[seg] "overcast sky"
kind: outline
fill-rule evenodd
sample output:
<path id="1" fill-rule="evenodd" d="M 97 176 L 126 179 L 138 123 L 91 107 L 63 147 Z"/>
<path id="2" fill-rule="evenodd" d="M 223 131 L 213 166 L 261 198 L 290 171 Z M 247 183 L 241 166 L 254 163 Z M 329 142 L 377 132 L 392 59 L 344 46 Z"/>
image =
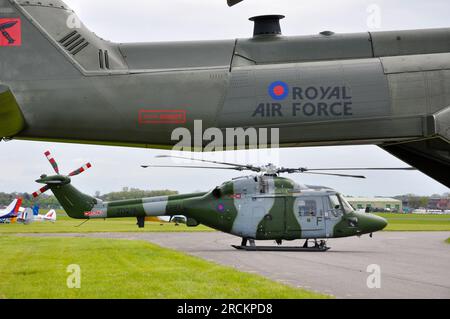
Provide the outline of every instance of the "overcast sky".
<path id="1" fill-rule="evenodd" d="M 296 0 L 247 0 L 233 8 L 228 8 L 223 0 L 131 0 L 119 2 L 107 0 L 66 0 L 65 2 L 76 11 L 83 22 L 101 37 L 117 42 L 139 42 L 235 38 L 251 36 L 253 27 L 248 18 L 255 15 L 273 13 L 287 15 L 282 23 L 283 33 L 287 35 L 313 34 L 325 30 L 347 32 L 444 27 L 449 27 L 450 0 L 399 0 L 395 1 L 327 0 L 304 1 Z M 154 159 L 155 155 L 169 153 L 165 151 L 112 147 L 13 141 L 0 143 L 0 192 L 24 191 L 33 192 L 40 186 L 33 181 L 43 173 L 51 173 L 51 168 L 43 154 L 47 149 L 53 152 L 63 173 L 67 173 L 89 160 L 94 166 L 89 172 L 74 178 L 74 185 L 90 195 L 98 190 L 103 193 L 120 189 L 125 186 L 147 189 L 170 189 L 186 192 L 210 189 L 228 179 L 242 175 L 241 173 L 171 169 L 158 169 L 144 170 L 139 167 L 144 163 L 164 164 L 163 159 Z M 297 183 L 325 185 L 336 189 L 347 195 L 362 196 L 391 196 L 408 193 L 427 195 L 448 192 L 448 188 L 419 172 L 367 173 L 367 180 L 301 175 L 291 176 Z M 375 146 L 281 149 L 276 157 L 260 152 L 260 163 L 278 158 L 280 165 L 287 167 L 330 167 L 405 166 L 405 164 Z M 372 19 L 368 16 L 373 12 L 374 8 L 381 11 L 380 19 Z M 231 160 L 235 159 L 245 161 L 250 152 L 241 152 L 242 157 L 231 156 Z"/>

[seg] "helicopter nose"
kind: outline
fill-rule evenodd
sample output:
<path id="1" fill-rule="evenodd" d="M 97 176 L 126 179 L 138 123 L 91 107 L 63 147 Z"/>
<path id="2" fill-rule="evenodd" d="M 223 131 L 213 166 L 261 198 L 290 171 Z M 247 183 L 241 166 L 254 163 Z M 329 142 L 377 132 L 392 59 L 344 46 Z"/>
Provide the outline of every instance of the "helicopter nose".
<path id="1" fill-rule="evenodd" d="M 388 223 L 386 219 L 376 215 L 370 215 L 370 227 L 372 228 L 372 232 L 375 232 L 380 231 L 387 227 Z"/>
<path id="2" fill-rule="evenodd" d="M 372 214 L 363 213 L 359 213 L 357 214 L 358 226 L 358 230 L 363 234 L 368 234 L 383 230 L 388 224 L 387 220 L 379 216 Z"/>

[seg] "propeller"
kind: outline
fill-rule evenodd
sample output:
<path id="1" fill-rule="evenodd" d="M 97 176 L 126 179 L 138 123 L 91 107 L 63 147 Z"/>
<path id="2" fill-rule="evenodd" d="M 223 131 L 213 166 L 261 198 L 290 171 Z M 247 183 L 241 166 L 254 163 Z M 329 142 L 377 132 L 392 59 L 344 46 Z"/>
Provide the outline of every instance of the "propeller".
<path id="1" fill-rule="evenodd" d="M 228 166 L 228 167 L 198 166 L 193 166 L 149 165 L 142 165 L 142 168 L 178 168 L 201 169 L 228 170 L 244 171 L 249 170 L 254 172 L 263 173 L 267 175 L 276 175 L 284 173 L 292 174 L 296 173 L 320 175 L 364 179 L 367 177 L 361 175 L 341 174 L 324 172 L 327 171 L 402 171 L 413 171 L 417 169 L 410 167 L 384 168 L 380 167 L 376 168 L 324 168 L 310 169 L 305 167 L 295 168 L 291 168 L 277 167 L 272 164 L 262 166 L 244 165 L 232 163 L 200 159 L 185 157 L 165 155 L 160 155 L 155 158 L 175 158 L 221 165 Z"/>
<path id="2" fill-rule="evenodd" d="M 50 189 L 52 185 L 61 185 L 66 184 L 70 182 L 70 177 L 79 175 L 84 172 L 93 166 L 89 163 L 88 163 L 77 169 L 71 172 L 68 176 L 64 176 L 60 174 L 60 171 L 57 162 L 49 151 L 44 153 L 44 154 L 57 175 L 48 177 L 47 175 L 43 175 L 35 182 L 41 183 L 46 185 L 37 191 L 32 194 L 33 198 L 35 198 L 41 195 Z"/>

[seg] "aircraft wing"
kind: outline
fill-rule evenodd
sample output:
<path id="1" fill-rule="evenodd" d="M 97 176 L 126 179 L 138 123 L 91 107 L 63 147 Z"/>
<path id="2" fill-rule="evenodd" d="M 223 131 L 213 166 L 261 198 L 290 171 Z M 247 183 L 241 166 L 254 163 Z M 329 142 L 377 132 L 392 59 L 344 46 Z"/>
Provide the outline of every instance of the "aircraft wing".
<path id="1" fill-rule="evenodd" d="M 427 134 L 428 138 L 411 141 L 406 141 L 402 143 L 395 143 L 391 144 L 387 143 L 379 146 L 383 149 L 403 161 L 414 167 L 448 187 L 450 187 L 450 174 L 447 173 L 450 171 L 450 106 L 427 118 Z"/>

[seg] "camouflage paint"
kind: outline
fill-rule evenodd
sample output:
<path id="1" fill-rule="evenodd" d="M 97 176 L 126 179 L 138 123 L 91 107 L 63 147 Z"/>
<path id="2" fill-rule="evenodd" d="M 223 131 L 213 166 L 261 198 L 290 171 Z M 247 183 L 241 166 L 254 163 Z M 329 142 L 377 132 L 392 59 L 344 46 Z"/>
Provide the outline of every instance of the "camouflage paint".
<path id="1" fill-rule="evenodd" d="M 182 215 L 187 217 L 189 225 L 195 226 L 201 224 L 243 238 L 262 240 L 287 240 L 344 237 L 370 233 L 383 229 L 387 223 L 383 218 L 374 215 L 357 213 L 347 208 L 345 212 L 340 208 L 331 209 L 330 196 L 340 196 L 337 192 L 329 189 L 313 190 L 285 178 L 264 175 L 241 177 L 225 183 L 209 192 L 178 195 L 109 202 L 103 202 L 80 192 L 70 185 L 70 178 L 58 175 L 42 178 L 39 182 L 46 183 L 61 181 L 61 185 L 48 184 L 55 195 L 70 217 L 80 219 L 168 216 Z"/>

